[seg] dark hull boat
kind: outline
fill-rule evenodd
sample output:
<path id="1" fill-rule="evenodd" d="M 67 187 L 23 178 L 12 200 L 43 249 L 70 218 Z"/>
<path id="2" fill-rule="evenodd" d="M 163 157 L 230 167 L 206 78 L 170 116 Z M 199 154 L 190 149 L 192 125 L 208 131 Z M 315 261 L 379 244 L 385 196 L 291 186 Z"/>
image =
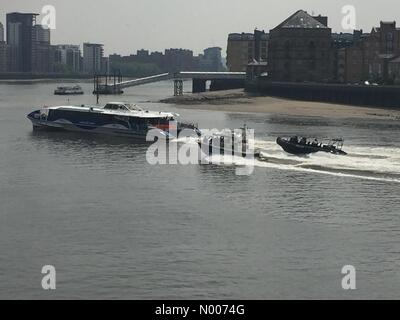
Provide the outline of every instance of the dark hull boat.
<path id="1" fill-rule="evenodd" d="M 290 154 L 299 155 L 305 155 L 320 152 L 324 152 L 333 154 L 338 155 L 346 155 L 348 154 L 341 149 L 343 145 L 343 140 L 339 139 L 334 139 L 329 142 L 330 143 L 324 144 L 316 142 L 313 143 L 307 142 L 303 137 L 300 141 L 295 137 L 288 139 L 283 138 L 279 137 L 277 140 L 277 144 L 281 146 L 283 150 Z"/>
<path id="2" fill-rule="evenodd" d="M 84 93 L 81 87 L 79 86 L 76 86 L 72 87 L 58 87 L 54 92 L 55 95 L 83 95 Z"/>

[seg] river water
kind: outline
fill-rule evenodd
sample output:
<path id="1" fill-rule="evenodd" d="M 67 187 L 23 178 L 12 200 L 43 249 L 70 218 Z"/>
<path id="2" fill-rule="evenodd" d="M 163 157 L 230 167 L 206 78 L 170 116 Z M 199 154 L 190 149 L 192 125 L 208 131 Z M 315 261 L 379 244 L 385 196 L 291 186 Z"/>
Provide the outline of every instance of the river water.
<path id="1" fill-rule="evenodd" d="M 44 105 L 65 104 L 68 99 L 51 95 L 56 83 L 0 84 L 0 298 L 69 299 L 103 298 L 120 299 L 213 299 L 400 298 L 400 121 L 388 120 L 334 119 L 178 109 L 172 105 L 149 102 L 169 96 L 173 92 L 171 83 L 164 82 L 128 89 L 122 97 L 102 97 L 101 101 L 120 99 L 137 103 L 149 109 L 177 112 L 185 119 L 197 122 L 201 128 L 238 128 L 245 123 L 256 131 L 256 145 L 268 155 L 270 162 L 257 162 L 254 173 L 247 176 L 238 176 L 233 165 L 149 165 L 146 160 L 146 146 L 122 140 L 67 133 L 34 133 L 26 115 Z M 340 136 L 346 138 L 345 150 L 350 153 L 346 158 L 322 153 L 300 158 L 285 154 L 274 142 L 277 136 L 288 136 L 293 134 L 313 136 Z M 57 290 L 45 292 L 41 286 L 43 265 L 53 265 L 56 269 Z M 356 270 L 356 291 L 342 290 L 342 268 L 352 264 Z M 71 104 L 94 103 L 91 84 L 82 84 L 87 94 L 69 99 Z"/>

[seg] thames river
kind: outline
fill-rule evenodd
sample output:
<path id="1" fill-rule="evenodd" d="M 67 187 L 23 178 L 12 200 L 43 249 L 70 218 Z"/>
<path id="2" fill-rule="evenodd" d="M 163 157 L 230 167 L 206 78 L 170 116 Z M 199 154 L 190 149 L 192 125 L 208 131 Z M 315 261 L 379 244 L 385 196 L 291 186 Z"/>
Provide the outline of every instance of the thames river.
<path id="1" fill-rule="evenodd" d="M 26 114 L 45 105 L 95 103 L 90 82 L 83 85 L 85 96 L 66 98 L 52 95 L 57 83 L 0 83 L 0 298 L 67 299 L 263 299 L 400 298 L 400 124 L 399 120 L 337 119 L 212 111 L 188 110 L 154 102 L 172 94 L 172 85 L 170 81 L 128 89 L 122 97 L 101 97 L 101 104 L 113 99 L 135 102 L 146 108 L 180 113 L 183 119 L 197 122 L 201 128 L 238 128 L 244 124 L 255 130 L 257 146 L 275 161 L 257 162 L 254 173 L 247 176 L 238 176 L 233 165 L 149 165 L 146 159 L 147 146 L 129 141 L 69 133 L 34 133 Z M 340 137 L 346 138 L 345 149 L 350 155 L 343 157 L 326 154 L 317 154 L 302 158 L 286 155 L 274 142 L 277 136 L 295 135 Z M 53 291 L 43 291 L 41 270 L 44 265 L 53 265 L 56 269 L 57 288 Z M 344 291 L 342 287 L 342 268 L 347 264 L 356 268 L 357 290 Z"/>

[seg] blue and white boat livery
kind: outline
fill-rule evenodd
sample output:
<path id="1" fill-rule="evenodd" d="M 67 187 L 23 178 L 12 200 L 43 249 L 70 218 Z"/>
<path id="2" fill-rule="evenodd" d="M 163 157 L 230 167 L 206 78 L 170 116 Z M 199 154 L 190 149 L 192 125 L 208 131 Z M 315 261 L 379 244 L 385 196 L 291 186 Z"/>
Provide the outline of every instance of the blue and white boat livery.
<path id="1" fill-rule="evenodd" d="M 29 114 L 27 117 L 32 122 L 34 130 L 61 130 L 98 133 L 115 135 L 120 136 L 127 136 L 135 138 L 145 139 L 148 131 L 155 128 L 159 129 L 166 138 L 173 138 L 169 133 L 179 131 L 179 126 L 175 119 L 176 114 L 163 112 L 150 111 L 144 110 L 136 105 L 130 103 L 120 102 L 109 102 L 104 107 L 90 106 L 64 106 L 44 107 Z M 187 125 L 181 125 L 187 128 Z"/>

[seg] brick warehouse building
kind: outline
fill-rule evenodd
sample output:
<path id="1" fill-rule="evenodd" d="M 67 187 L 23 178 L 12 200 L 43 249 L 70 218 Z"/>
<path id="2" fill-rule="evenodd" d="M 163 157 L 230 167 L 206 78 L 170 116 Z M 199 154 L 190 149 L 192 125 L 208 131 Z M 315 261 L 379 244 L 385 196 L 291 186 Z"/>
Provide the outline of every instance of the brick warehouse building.
<path id="1" fill-rule="evenodd" d="M 234 72 L 241 72 L 246 71 L 248 64 L 256 60 L 260 62 L 263 61 L 267 61 L 268 49 L 268 43 L 269 35 L 262 31 L 255 30 L 255 33 L 233 33 L 229 34 L 228 38 L 227 51 L 227 66 L 229 71 Z M 259 37 L 259 41 L 257 41 L 256 37 Z"/>
<path id="2" fill-rule="evenodd" d="M 381 83 L 391 84 L 393 83 L 400 84 L 400 29 L 396 27 L 396 22 L 381 22 L 379 27 L 374 27 L 369 34 L 363 34 L 355 39 L 352 46 L 341 49 L 342 64 L 345 71 L 343 76 L 338 82 L 351 83 L 358 82 L 366 80 Z"/>
<path id="3" fill-rule="evenodd" d="M 315 82 L 331 82 L 333 77 L 332 47 L 331 43 L 332 31 L 327 25 L 327 17 L 313 17 L 303 10 L 299 10 L 275 28 L 270 30 L 269 39 L 268 64 L 269 76 L 271 80 L 276 81 L 302 82 L 306 81 Z"/>

